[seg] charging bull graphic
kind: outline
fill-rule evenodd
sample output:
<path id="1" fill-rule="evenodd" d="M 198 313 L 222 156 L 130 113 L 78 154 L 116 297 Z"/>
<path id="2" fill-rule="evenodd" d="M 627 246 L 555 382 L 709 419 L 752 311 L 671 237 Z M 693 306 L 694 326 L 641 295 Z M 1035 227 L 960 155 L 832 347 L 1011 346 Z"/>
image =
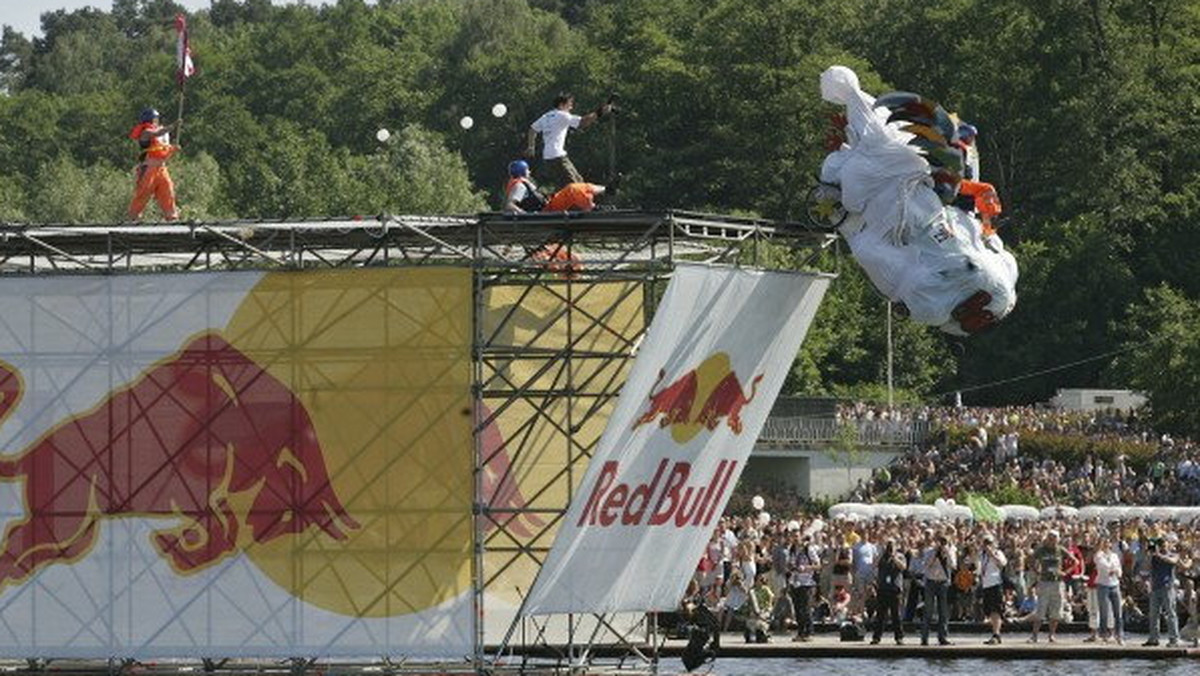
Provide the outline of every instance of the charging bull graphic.
<path id="1" fill-rule="evenodd" d="M 715 431 L 723 418 L 733 434 L 740 434 L 743 428 L 741 417 L 741 410 L 755 398 L 758 384 L 764 376 L 760 374 L 751 379 L 749 395 L 745 394 L 743 386 L 738 376 L 731 368 L 731 361 L 725 352 L 717 352 L 705 360 L 701 365 L 677 378 L 670 384 L 649 395 L 650 403 L 645 412 L 635 420 L 634 429 L 657 419 L 661 428 L 671 427 L 673 440 L 685 444 L 703 429 Z M 665 378 L 665 371 L 660 371 L 655 387 Z"/>
<path id="2" fill-rule="evenodd" d="M 165 518 L 175 524 L 152 534 L 153 545 L 177 573 L 191 573 L 211 565 L 253 543 L 261 543 L 314 528 L 339 541 L 358 526 L 333 490 L 313 423 L 305 407 L 290 389 L 219 336 L 211 331 L 192 340 L 176 355 L 147 369 L 135 382 L 115 391 L 89 411 L 60 422 L 19 454 L 0 458 L 0 480 L 24 480 L 25 518 L 8 526 L 0 550 L 0 588 L 19 583 L 51 563 L 73 561 L 85 556 L 96 542 L 101 520 L 126 517 Z M 22 397 L 22 381 L 16 371 L 0 364 L 0 421 L 12 411 Z"/>

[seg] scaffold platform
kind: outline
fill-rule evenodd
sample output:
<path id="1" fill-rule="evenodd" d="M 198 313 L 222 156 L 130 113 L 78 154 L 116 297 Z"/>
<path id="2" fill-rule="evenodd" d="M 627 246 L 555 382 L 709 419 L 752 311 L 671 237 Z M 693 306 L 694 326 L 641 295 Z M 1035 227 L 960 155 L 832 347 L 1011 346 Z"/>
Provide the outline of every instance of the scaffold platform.
<path id="1" fill-rule="evenodd" d="M 806 224 L 680 211 L 610 211 L 522 214 L 484 213 L 466 216 L 388 215 L 321 219 L 200 221 L 190 222 L 97 224 L 0 224 L 0 273 L 160 271 L 207 269 L 333 267 L 462 262 L 518 263 L 529 256 L 530 248 L 554 243 L 585 252 L 588 259 L 651 262 L 667 262 L 679 256 L 722 262 L 745 247 L 768 241 L 800 249 L 827 248 L 836 237 Z"/>

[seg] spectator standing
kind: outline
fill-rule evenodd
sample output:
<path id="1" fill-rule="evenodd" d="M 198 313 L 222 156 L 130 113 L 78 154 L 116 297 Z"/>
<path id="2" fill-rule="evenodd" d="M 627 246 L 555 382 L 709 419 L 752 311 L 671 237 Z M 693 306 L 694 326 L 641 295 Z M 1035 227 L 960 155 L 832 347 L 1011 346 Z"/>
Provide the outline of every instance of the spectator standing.
<path id="1" fill-rule="evenodd" d="M 948 598 L 948 588 L 951 574 L 957 568 L 957 552 L 944 533 L 940 533 L 935 537 L 930 537 L 923 558 L 923 566 L 925 579 L 924 594 L 925 611 L 922 620 L 922 645 L 928 645 L 930 624 L 935 611 L 937 615 L 937 631 L 939 645 L 949 645 L 948 634 L 949 607 Z"/>
<path id="2" fill-rule="evenodd" d="M 871 644 L 880 643 L 886 622 L 890 615 L 895 643 L 902 646 L 904 637 L 900 610 L 901 594 L 903 587 L 903 579 L 907 564 L 904 553 L 898 546 L 895 538 L 889 538 L 886 542 L 878 566 L 876 577 L 876 594 L 877 604 L 875 629 Z"/>
<path id="3" fill-rule="evenodd" d="M 1064 602 L 1063 577 L 1063 564 L 1075 565 L 1075 557 L 1060 544 L 1060 533 L 1052 528 L 1048 533 L 1042 545 L 1034 551 L 1033 562 L 1037 576 L 1037 606 L 1033 620 L 1032 634 L 1028 642 L 1037 643 L 1042 620 L 1048 620 L 1049 625 L 1048 638 L 1049 643 L 1055 643 L 1057 628 L 1062 615 Z"/>
<path id="4" fill-rule="evenodd" d="M 1148 545 L 1150 564 L 1149 637 L 1144 646 L 1159 646 L 1160 615 L 1166 614 L 1169 647 L 1178 646 L 1179 628 L 1176 606 L 1176 569 L 1180 560 L 1173 550 L 1173 537 L 1151 539 Z"/>
<path id="5" fill-rule="evenodd" d="M 1124 636 L 1123 605 L 1120 586 L 1122 571 L 1121 556 L 1114 550 L 1112 538 L 1105 536 L 1100 539 L 1098 548 L 1093 558 L 1096 572 L 1097 615 L 1099 616 L 1099 629 L 1102 639 L 1106 642 L 1110 641 L 1109 624 L 1110 617 L 1112 622 L 1112 637 L 1120 645 L 1124 645 Z"/>
<path id="6" fill-rule="evenodd" d="M 789 593 L 792 598 L 793 607 L 796 615 L 797 633 L 795 640 L 802 642 L 810 641 L 813 628 L 811 603 L 816 584 L 815 573 L 820 567 L 819 555 L 809 536 L 796 533 L 789 557 Z"/>
<path id="7" fill-rule="evenodd" d="M 995 539 L 990 533 L 984 536 L 979 559 L 983 611 L 992 630 L 992 637 L 985 642 L 988 646 L 1001 644 L 1001 628 L 1003 619 L 1004 599 L 1003 571 L 1008 562 L 1007 556 L 996 545 Z"/>

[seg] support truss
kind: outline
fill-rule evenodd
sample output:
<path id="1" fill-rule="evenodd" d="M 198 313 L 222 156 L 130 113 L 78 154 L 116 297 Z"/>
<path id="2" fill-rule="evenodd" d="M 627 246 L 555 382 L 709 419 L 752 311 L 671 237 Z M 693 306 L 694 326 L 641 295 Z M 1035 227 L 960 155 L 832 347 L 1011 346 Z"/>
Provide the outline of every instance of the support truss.
<path id="1" fill-rule="evenodd" d="M 653 617 L 626 619 L 600 615 L 519 621 L 516 610 L 543 560 L 598 441 L 665 284 L 677 261 L 760 264 L 759 246 L 768 241 L 813 255 L 836 241 L 834 235 L 802 225 L 684 212 L 603 211 L 513 216 L 495 214 L 455 217 L 397 216 L 293 222 L 273 221 L 99 225 L 0 224 L 0 274 L 94 274 L 259 269 L 345 268 L 376 266 L 466 265 L 474 270 L 473 396 L 477 413 L 474 440 L 476 451 L 474 596 L 478 622 L 473 661 L 459 666 L 469 670 L 506 671 L 492 656 L 521 653 L 520 670 L 535 666 L 552 670 L 658 664 Z M 407 665 L 387 659 L 371 671 L 402 673 Z M 216 658 L 203 664 L 206 671 L 220 671 L 225 662 Z"/>

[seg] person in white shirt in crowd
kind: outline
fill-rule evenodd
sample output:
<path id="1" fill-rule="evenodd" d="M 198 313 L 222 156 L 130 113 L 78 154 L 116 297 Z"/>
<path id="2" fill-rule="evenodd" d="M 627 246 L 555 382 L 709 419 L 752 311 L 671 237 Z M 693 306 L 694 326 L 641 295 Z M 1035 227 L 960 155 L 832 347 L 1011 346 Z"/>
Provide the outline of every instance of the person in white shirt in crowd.
<path id="1" fill-rule="evenodd" d="M 996 544 L 994 536 L 989 533 L 984 536 L 979 559 L 983 606 L 983 610 L 992 629 L 992 637 L 984 643 L 990 645 L 1000 644 L 1004 605 L 1003 570 L 1007 563 L 1007 557 Z"/>
<path id="2" fill-rule="evenodd" d="M 851 596 L 850 615 L 860 615 L 864 612 L 868 594 L 874 584 L 877 570 L 878 547 L 871 541 L 874 537 L 872 529 L 868 528 L 864 530 L 863 539 L 852 546 L 852 558 L 854 566 L 853 589 Z"/>
<path id="3" fill-rule="evenodd" d="M 1124 644 L 1123 600 L 1121 595 L 1120 584 L 1123 571 L 1120 555 L 1114 550 L 1112 537 L 1102 535 L 1093 558 L 1096 570 L 1097 613 L 1099 617 L 1099 630 L 1101 638 L 1106 643 L 1113 639 L 1120 645 Z M 1108 626 L 1111 617 L 1112 629 Z"/>
<path id="4" fill-rule="evenodd" d="M 532 123 L 527 133 L 526 146 L 526 156 L 531 158 L 535 156 L 537 135 L 541 134 L 543 141 L 543 151 L 542 156 L 545 166 L 555 173 L 560 187 L 573 183 L 582 183 L 586 182 L 569 158 L 565 145 L 569 129 L 584 129 L 599 119 L 612 112 L 612 102 L 601 105 L 597 109 L 582 116 L 572 114 L 576 99 L 572 93 L 560 93 L 554 100 L 553 108 L 545 113 Z"/>

